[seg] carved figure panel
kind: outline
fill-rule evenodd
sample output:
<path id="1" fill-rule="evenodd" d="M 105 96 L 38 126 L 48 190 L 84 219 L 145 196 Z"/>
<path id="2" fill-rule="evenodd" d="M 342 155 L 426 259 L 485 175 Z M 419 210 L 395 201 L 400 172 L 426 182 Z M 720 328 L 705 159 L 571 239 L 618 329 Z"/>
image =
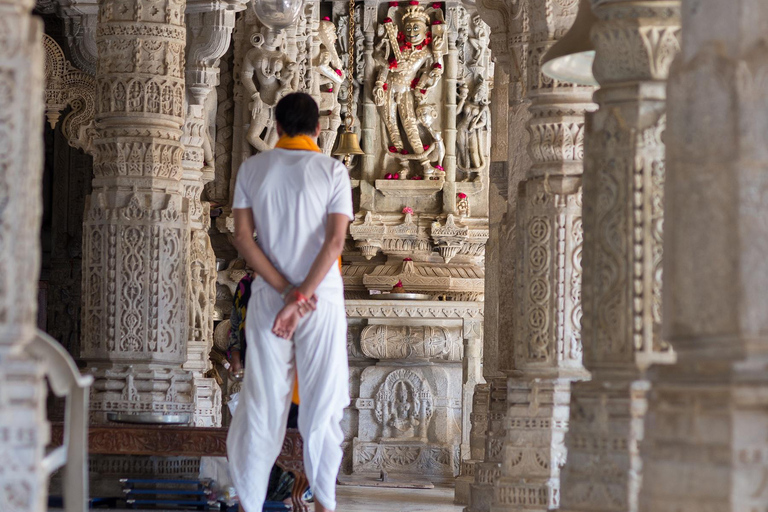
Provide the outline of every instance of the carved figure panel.
<path id="1" fill-rule="evenodd" d="M 381 386 L 375 398 L 375 414 L 377 421 L 383 425 L 385 437 L 398 438 L 416 438 L 426 440 L 428 424 L 434 409 L 434 404 L 431 390 L 428 383 L 418 374 L 408 369 L 399 369 L 389 374 Z"/>

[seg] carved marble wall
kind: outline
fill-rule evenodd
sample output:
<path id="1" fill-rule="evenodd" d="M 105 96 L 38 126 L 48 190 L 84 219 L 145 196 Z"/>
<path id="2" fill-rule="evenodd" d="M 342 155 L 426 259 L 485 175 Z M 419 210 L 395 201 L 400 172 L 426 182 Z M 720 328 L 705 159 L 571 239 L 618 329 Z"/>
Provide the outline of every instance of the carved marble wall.
<path id="1" fill-rule="evenodd" d="M 25 354 L 23 348 L 33 337 L 36 329 L 37 289 L 40 261 L 41 179 L 42 175 L 44 104 L 44 68 L 43 29 L 41 21 L 31 16 L 33 1 L 1 0 L 0 5 L 0 451 L 3 463 L 0 467 L 0 503 L 6 508 L 23 512 L 43 512 L 46 508 L 48 476 L 41 464 L 50 433 L 45 414 L 46 390 L 40 364 Z"/>
<path id="2" fill-rule="evenodd" d="M 650 365 L 675 361 L 672 349 L 660 334 L 664 207 L 665 151 L 663 140 L 666 127 L 666 78 L 670 65 L 679 48 L 679 2 L 660 1 L 615 3 L 591 2 L 598 20 L 591 31 L 596 51 L 594 73 L 601 86 L 594 97 L 600 108 L 590 117 L 585 148 L 583 309 L 584 362 L 593 380 L 574 385 L 571 401 L 570 429 L 567 436 L 568 460 L 563 473 L 562 509 L 590 511 L 598 510 L 635 511 L 644 471 L 638 449 L 645 431 L 643 426 L 649 386 L 646 371 Z"/>
<path id="3" fill-rule="evenodd" d="M 293 91 L 306 91 L 315 97 L 321 107 L 321 149 L 330 154 L 343 116 L 352 115 L 365 155 L 346 160 L 352 183 L 356 215 L 343 256 L 343 273 L 347 298 L 381 305 L 389 292 L 421 293 L 426 300 L 415 305 L 416 311 L 442 310 L 445 301 L 471 301 L 479 308 L 483 299 L 485 246 L 488 236 L 488 200 L 492 123 L 490 96 L 494 87 L 494 66 L 488 46 L 490 31 L 471 5 L 460 2 L 362 2 L 355 7 L 355 62 L 349 63 L 349 4 L 344 1 L 307 1 L 296 25 L 279 32 L 264 26 L 250 9 L 236 19 L 232 51 L 222 66 L 222 80 L 226 81 L 217 113 L 217 151 L 227 151 L 226 157 L 217 152 L 214 181 L 206 187 L 206 195 L 221 207 L 214 229 L 223 236 L 233 231 L 229 205 L 238 168 L 249 155 L 274 146 L 273 107 L 282 96 Z M 418 445 L 427 459 L 439 461 L 390 466 L 394 473 L 412 474 L 427 463 L 429 477 L 448 479 L 456 474 L 460 458 L 470 456 L 470 416 L 475 384 L 482 382 L 482 330 L 477 323 L 471 332 L 438 331 L 436 322 L 410 320 L 405 331 L 374 332 L 373 327 L 387 322 L 351 316 L 350 357 L 354 390 L 369 395 L 344 419 L 347 439 L 345 470 L 361 475 L 375 474 L 388 441 Z M 424 385 L 432 392 L 428 416 L 398 418 L 394 410 L 376 410 L 375 398 L 387 375 L 407 366 L 414 373 L 392 381 L 390 395 L 404 395 L 406 402 Z M 225 304 L 228 284 L 239 271 L 220 272 L 219 294 Z M 352 90 L 344 78 L 350 65 L 354 67 Z M 421 433 L 410 422 L 433 426 Z M 352 94 L 352 111 L 347 112 L 346 99 Z M 444 417 L 451 425 L 435 429 Z M 428 344 L 410 344 L 415 339 L 429 340 Z M 233 262 L 217 249 L 231 268 Z M 460 329 L 463 321 L 456 319 L 453 326 Z M 372 340 L 390 340 L 376 346 Z M 353 461 L 354 448 L 361 457 Z M 364 453 L 373 457 L 364 463 Z"/>

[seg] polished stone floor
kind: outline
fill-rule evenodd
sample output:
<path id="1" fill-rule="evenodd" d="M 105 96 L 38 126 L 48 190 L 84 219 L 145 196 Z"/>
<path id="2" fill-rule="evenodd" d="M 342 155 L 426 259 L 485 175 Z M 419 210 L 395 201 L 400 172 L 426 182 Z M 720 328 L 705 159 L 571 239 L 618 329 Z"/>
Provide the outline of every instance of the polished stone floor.
<path id="1" fill-rule="evenodd" d="M 464 507 L 453 504 L 454 489 L 446 487 L 425 490 L 338 486 L 337 491 L 337 512 L 461 512 Z"/>

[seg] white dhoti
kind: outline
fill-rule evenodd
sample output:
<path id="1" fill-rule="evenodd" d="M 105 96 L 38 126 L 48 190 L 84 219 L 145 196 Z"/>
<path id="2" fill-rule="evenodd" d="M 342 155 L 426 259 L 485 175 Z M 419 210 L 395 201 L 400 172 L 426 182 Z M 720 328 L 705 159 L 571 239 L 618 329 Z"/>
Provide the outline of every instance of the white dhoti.
<path id="1" fill-rule="evenodd" d="M 347 323 L 342 299 L 336 302 L 320 299 L 316 310 L 301 320 L 292 341 L 276 337 L 271 331 L 275 317 L 284 305 L 279 294 L 259 279 L 254 284 L 247 311 L 246 332 L 247 345 L 245 374 L 240 399 L 228 434 L 227 447 L 232 479 L 245 512 L 261 512 L 266 495 L 270 471 L 281 449 L 285 433 L 295 371 L 298 371 L 300 406 L 298 425 L 304 441 L 304 462 L 307 477 L 316 499 L 326 507 L 336 509 L 335 484 L 342 457 L 343 434 L 340 425 L 344 408 L 349 404 L 348 365 L 346 343 Z"/>

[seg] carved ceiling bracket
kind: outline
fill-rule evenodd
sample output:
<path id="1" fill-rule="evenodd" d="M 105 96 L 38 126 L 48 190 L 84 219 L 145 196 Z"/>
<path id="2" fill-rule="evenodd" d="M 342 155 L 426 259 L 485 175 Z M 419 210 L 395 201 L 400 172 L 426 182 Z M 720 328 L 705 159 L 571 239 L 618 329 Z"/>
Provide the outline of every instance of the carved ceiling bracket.
<path id="1" fill-rule="evenodd" d="M 46 115 L 51 127 L 55 127 L 59 121 L 61 111 L 70 106 L 72 111 L 62 120 L 62 131 L 71 146 L 82 150 L 90 154 L 92 150 L 91 144 L 93 139 L 92 131 L 96 106 L 96 83 L 94 77 L 76 68 L 67 60 L 61 47 L 49 35 L 44 35 L 46 88 L 45 92 L 46 104 Z"/>

